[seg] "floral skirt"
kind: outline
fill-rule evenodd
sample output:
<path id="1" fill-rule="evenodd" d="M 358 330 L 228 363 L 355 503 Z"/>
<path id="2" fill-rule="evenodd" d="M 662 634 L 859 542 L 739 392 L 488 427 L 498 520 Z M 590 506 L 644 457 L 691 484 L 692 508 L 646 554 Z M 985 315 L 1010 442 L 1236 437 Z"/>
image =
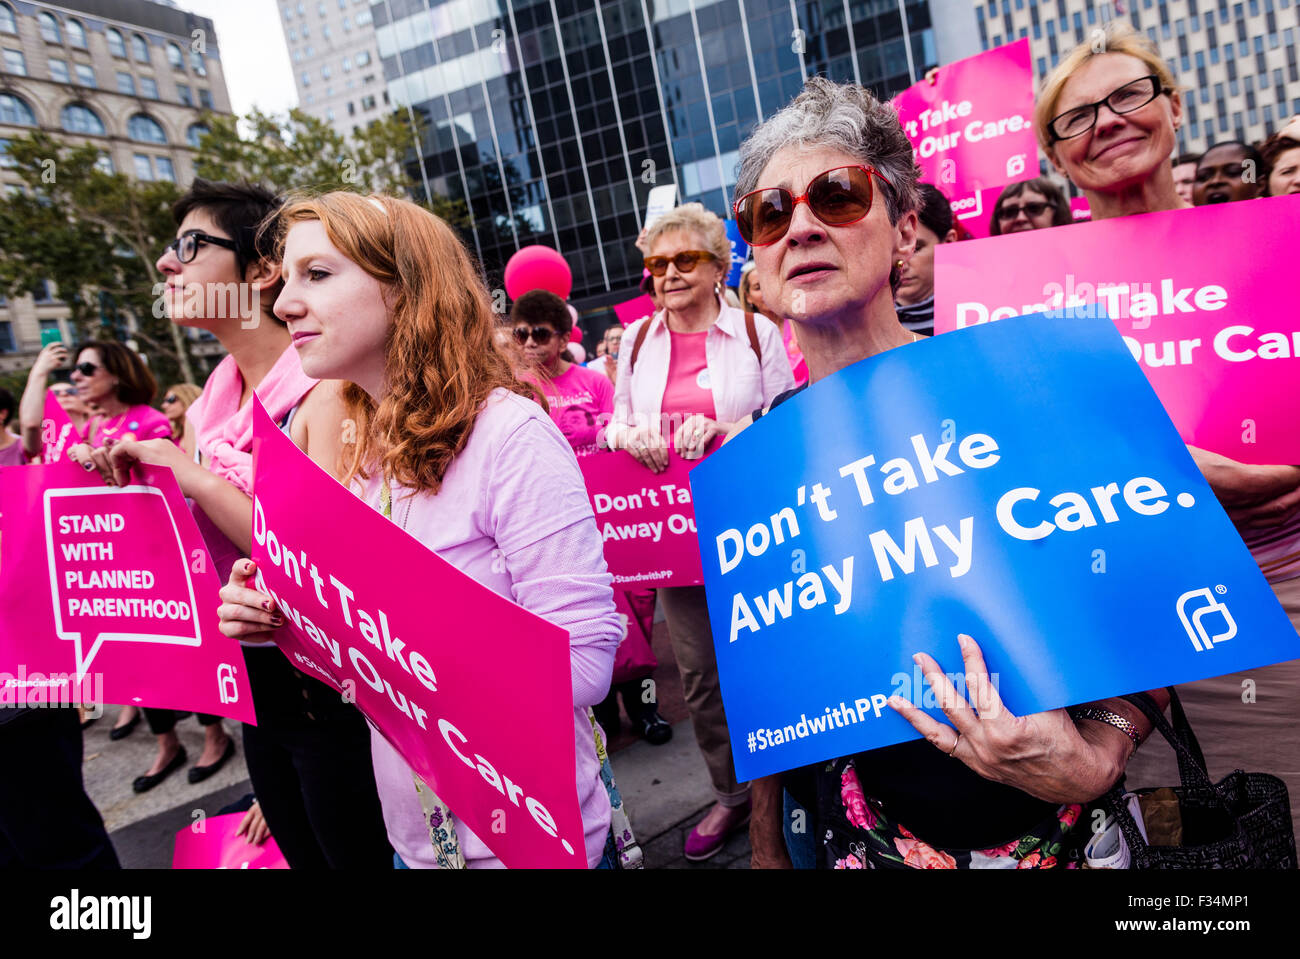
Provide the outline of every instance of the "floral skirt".
<path id="1" fill-rule="evenodd" d="M 879 804 L 863 793 L 852 759 L 839 759 L 828 765 L 826 776 L 836 775 L 841 788 L 824 790 L 820 801 L 824 867 L 835 869 L 1010 869 L 1079 868 L 1082 848 L 1088 838 L 1080 820 L 1083 806 L 1076 804 L 1063 805 L 1051 816 L 1021 837 L 989 850 L 937 848 L 917 839 L 905 826 L 887 819 Z"/>

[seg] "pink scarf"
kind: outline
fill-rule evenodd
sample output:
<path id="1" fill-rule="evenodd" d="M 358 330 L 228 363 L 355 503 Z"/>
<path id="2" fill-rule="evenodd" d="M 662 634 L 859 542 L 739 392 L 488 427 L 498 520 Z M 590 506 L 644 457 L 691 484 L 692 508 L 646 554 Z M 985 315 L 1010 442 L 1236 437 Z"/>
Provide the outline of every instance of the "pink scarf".
<path id="1" fill-rule="evenodd" d="M 252 457 L 253 403 L 239 404 L 244 383 L 234 358 L 227 355 L 212 372 L 201 395 L 188 409 L 187 416 L 195 424 L 199 451 L 210 458 L 209 470 L 251 495 L 252 491 Z M 318 382 L 303 373 L 295 348 L 288 346 L 254 391 L 274 421 L 280 422 Z"/>

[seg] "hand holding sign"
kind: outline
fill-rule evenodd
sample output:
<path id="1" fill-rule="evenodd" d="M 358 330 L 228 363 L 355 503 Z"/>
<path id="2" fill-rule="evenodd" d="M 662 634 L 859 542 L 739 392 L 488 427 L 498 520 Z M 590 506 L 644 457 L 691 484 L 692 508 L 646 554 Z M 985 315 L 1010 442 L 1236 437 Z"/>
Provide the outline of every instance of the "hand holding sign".
<path id="1" fill-rule="evenodd" d="M 221 605 L 218 609 L 221 632 L 228 637 L 251 643 L 268 643 L 274 641 L 274 631 L 283 625 L 283 619 L 273 599 L 266 594 L 248 587 L 257 572 L 256 563 L 249 558 L 235 562 L 228 582 L 220 591 Z"/>
<path id="2" fill-rule="evenodd" d="M 934 659 L 922 652 L 914 657 L 952 727 L 942 724 L 900 695 L 891 696 L 888 704 L 910 722 L 917 731 L 942 752 L 959 760 L 984 778 L 1016 788 L 1046 801 L 1062 803 L 1088 802 L 1105 792 L 1118 778 L 1131 751 L 1127 737 L 1096 743 L 1090 742 L 1063 707 L 1018 718 L 1003 703 L 977 643 L 970 636 L 959 635 L 969 700 L 960 694 Z"/>

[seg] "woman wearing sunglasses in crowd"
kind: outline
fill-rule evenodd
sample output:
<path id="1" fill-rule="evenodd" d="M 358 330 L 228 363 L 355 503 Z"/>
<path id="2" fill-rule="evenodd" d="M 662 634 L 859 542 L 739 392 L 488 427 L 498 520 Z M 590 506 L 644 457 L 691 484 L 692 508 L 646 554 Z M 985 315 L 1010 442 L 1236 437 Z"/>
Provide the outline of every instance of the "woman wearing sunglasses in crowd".
<path id="1" fill-rule="evenodd" d="M 571 702 L 576 746 L 577 784 L 589 867 L 612 863 L 609 805 L 586 709 L 606 696 L 620 630 L 601 541 L 580 471 L 567 441 L 491 342 L 494 318 L 490 296 L 470 255 L 445 222 L 405 200 L 336 192 L 289 204 L 280 217 L 285 286 L 274 307 L 286 324 L 308 375 L 346 380 L 345 403 L 359 434 L 344 479 L 374 508 L 473 579 L 568 631 L 572 676 Z M 397 752 L 377 732 L 371 737 L 375 770 L 389 836 L 404 866 L 418 868 L 500 867 L 486 844 L 422 785 Z M 271 639 L 276 624 L 262 594 L 247 587 L 254 564 L 241 560 L 223 591 L 222 631 L 242 639 Z M 520 716 L 520 736 L 527 736 L 526 716 Z M 499 703 L 508 712 L 521 704 Z"/>
<path id="2" fill-rule="evenodd" d="M 1135 746 L 1128 733 L 1106 721 L 1074 720 L 1062 710 L 1015 718 L 996 699 L 978 645 L 969 636 L 957 639 L 972 687 L 986 692 L 977 715 L 947 681 L 939 664 L 922 654 L 918 660 L 953 725 L 939 722 L 896 696 L 890 703 L 925 737 L 754 782 L 753 864 L 758 867 L 790 866 L 782 823 L 803 822 L 807 829 L 788 832 L 789 848 L 800 867 L 859 868 L 1022 868 L 1064 865 L 1082 847 L 1081 805 L 1107 791 Z M 893 302 L 901 270 L 916 244 L 917 173 L 913 152 L 894 112 L 861 87 L 812 78 L 792 103 L 758 127 L 740 149 L 735 210 L 742 236 L 750 243 L 769 305 L 794 319 L 814 383 L 861 359 L 915 343 L 920 336 L 902 327 Z M 1103 705 L 1135 726 L 1135 738 L 1147 731 L 1136 709 L 1109 700 Z M 816 817 L 792 815 L 796 803 Z"/>
<path id="3" fill-rule="evenodd" d="M 179 383 L 168 388 L 160 405 L 163 413 L 167 416 L 172 426 L 172 440 L 188 455 L 192 456 L 195 449 L 196 438 L 194 427 L 186 415 L 188 409 L 201 394 L 201 389 L 193 384 L 187 383 Z"/>
<path id="4" fill-rule="evenodd" d="M 139 356 L 124 344 L 108 341 L 92 341 L 79 348 L 71 379 L 80 399 L 93 410 L 85 431 L 86 442 L 70 447 L 67 458 L 92 471 L 96 466 L 91 454 L 94 450 L 130 440 L 147 440 L 171 437 L 171 425 L 166 416 L 148 405 L 156 393 L 156 381 Z"/>
<path id="5" fill-rule="evenodd" d="M 121 485 L 136 462 L 169 467 L 194 507 L 195 517 L 222 581 L 251 547 L 253 393 L 295 444 L 326 471 L 338 475 L 343 449 L 341 383 L 319 381 L 304 374 L 286 328 L 270 312 L 283 281 L 272 241 L 257 230 L 279 207 L 279 199 L 261 187 L 198 180 L 172 208 L 178 230 L 156 263 L 166 282 L 162 302 L 172 323 L 210 331 L 228 352 L 187 412 L 197 435 L 193 454 L 168 441 L 118 443 L 108 457 L 96 450 L 106 475 Z M 261 812 L 292 868 L 387 869 L 392 861 L 372 771 L 368 727 L 361 713 L 326 685 L 298 671 L 274 646 L 260 645 L 243 649 L 259 724 L 243 726 L 244 757 Z M 145 709 L 146 718 L 159 743 L 155 764 L 132 784 L 136 791 L 151 789 L 186 762 L 171 710 Z M 195 784 L 216 773 L 236 751 L 218 716 L 198 716 L 206 730 L 203 751 L 187 778 Z"/>
<path id="6" fill-rule="evenodd" d="M 1061 188 L 1045 177 L 1039 177 L 1031 180 L 1013 183 L 1003 189 L 991 215 L 990 234 L 994 236 L 1072 224 L 1073 217 L 1068 200 Z"/>
<path id="7" fill-rule="evenodd" d="M 66 346 L 60 342 L 53 342 L 40 351 L 30 373 L 19 404 L 19 417 L 25 452 L 32 457 L 42 454 L 42 437 L 47 384 L 50 374 L 68 361 L 69 354 Z M 70 383 L 56 383 L 48 388 L 79 434 L 83 436 L 92 412 L 78 395 L 76 387 Z"/>
<path id="8" fill-rule="evenodd" d="M 1189 207 L 1176 191 L 1169 161 L 1184 114 L 1181 96 L 1165 61 L 1146 39 L 1120 20 L 1108 25 L 1104 44 L 1083 43 L 1070 52 L 1044 81 L 1035 109 L 1036 134 L 1049 161 L 1088 196 L 1093 220 Z M 1300 795 L 1300 697 L 1300 662 L 1296 661 L 1180 686 L 1181 697 L 1211 770 L 1262 769 L 1284 778 L 1291 796 Z M 1243 538 L 1295 627 L 1300 631 L 1300 465 L 1247 465 L 1213 452 L 1190 448 L 1194 459 Z M 1135 783 L 1166 781 L 1174 772 L 1171 752 L 1157 750 L 1145 755 L 1134 773 Z M 1243 708 L 1242 689 L 1247 679 L 1256 691 L 1253 703 Z M 1300 830 L 1300 802 L 1292 802 L 1293 819 Z M 1245 235 L 1229 241 L 1249 242 Z"/>
<path id="9" fill-rule="evenodd" d="M 669 448 L 685 459 L 699 459 L 717 447 L 734 422 L 795 384 L 779 331 L 772 323 L 725 304 L 720 289 L 730 263 L 730 246 L 722 220 L 696 202 L 676 208 L 658 219 L 644 235 L 645 263 L 663 308 L 651 317 L 636 321 L 624 331 L 618 364 L 613 418 L 607 431 L 609 448 L 625 450 L 647 469 L 658 473 L 667 467 Z M 701 861 L 719 852 L 729 834 L 749 818 L 749 785 L 736 782 L 703 586 L 658 589 L 683 684 L 686 701 L 718 802 L 686 839 L 686 858 Z"/>

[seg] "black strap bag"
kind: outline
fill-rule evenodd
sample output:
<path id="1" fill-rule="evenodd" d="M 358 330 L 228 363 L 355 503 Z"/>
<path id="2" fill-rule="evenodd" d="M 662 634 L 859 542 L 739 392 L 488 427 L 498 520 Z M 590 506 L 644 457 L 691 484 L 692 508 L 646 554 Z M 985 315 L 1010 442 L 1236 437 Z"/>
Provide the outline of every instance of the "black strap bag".
<path id="1" fill-rule="evenodd" d="M 1123 697 L 1143 711 L 1176 752 L 1181 785 L 1174 788 L 1182 823 L 1182 845 L 1150 845 L 1145 841 L 1124 800 L 1123 780 L 1100 800 L 1101 807 L 1116 818 L 1131 854 L 1132 869 L 1296 869 L 1296 847 L 1286 784 L 1274 775 L 1236 770 L 1216 784 L 1211 781 L 1201 748 L 1190 726 L 1176 691 L 1170 686 L 1172 727 L 1150 696 L 1144 693 Z M 1139 797 L 1156 790 L 1138 790 Z"/>

